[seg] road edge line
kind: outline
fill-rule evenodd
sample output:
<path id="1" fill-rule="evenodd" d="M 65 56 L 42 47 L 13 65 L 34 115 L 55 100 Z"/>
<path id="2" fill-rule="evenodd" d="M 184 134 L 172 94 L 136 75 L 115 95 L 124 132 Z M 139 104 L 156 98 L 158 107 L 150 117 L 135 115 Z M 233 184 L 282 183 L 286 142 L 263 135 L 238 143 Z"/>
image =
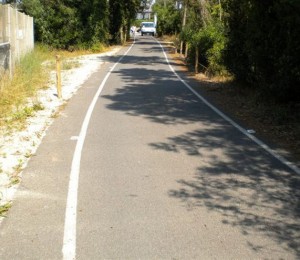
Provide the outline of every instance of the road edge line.
<path id="1" fill-rule="evenodd" d="M 62 251 L 64 260 L 72 260 L 76 258 L 76 239 L 77 217 L 77 211 L 78 191 L 80 168 L 82 151 L 86 136 L 90 120 L 94 109 L 100 95 L 108 79 L 112 72 L 115 68 L 128 53 L 132 48 L 135 43 L 135 39 L 129 48 L 109 70 L 99 86 L 97 91 L 93 98 L 92 102 L 90 104 L 81 127 L 80 131 L 73 156 L 69 181 L 67 200 L 65 215 L 64 235 L 63 240 L 63 244 Z"/>
<path id="2" fill-rule="evenodd" d="M 205 104 L 209 107 L 216 113 L 233 126 L 245 135 L 262 148 L 266 151 L 283 164 L 293 171 L 298 174 L 300 174 L 300 169 L 293 163 L 287 160 L 287 159 L 280 155 L 270 147 L 266 144 L 256 137 L 248 133 L 247 130 L 242 127 L 226 115 L 213 105 L 206 99 L 192 88 L 184 79 L 182 79 L 172 66 L 162 45 L 157 39 L 156 41 L 160 46 L 164 54 L 166 61 L 168 65 L 171 70 L 180 81 L 195 95 Z"/>

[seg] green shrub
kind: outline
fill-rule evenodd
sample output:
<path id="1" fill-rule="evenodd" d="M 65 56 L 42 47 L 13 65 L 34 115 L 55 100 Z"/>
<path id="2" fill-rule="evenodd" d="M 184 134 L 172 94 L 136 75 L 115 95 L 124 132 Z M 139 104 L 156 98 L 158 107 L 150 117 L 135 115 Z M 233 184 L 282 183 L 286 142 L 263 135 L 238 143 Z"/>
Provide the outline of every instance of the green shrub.
<path id="1" fill-rule="evenodd" d="M 96 53 L 98 52 L 102 52 L 104 51 L 106 47 L 103 43 L 99 42 L 97 42 L 93 44 L 92 45 L 90 49 L 91 51 Z"/>
<path id="2" fill-rule="evenodd" d="M 237 79 L 246 83 L 256 89 L 267 97 L 284 102 L 300 102 L 300 37 L 300 2 L 295 0 L 287 0 L 265 1 L 252 0 L 243 2 L 236 0 L 228 0 L 226 5 L 228 30 L 228 41 L 226 45 L 225 60 L 227 66 Z"/>
<path id="3" fill-rule="evenodd" d="M 198 31 L 193 30 L 189 28 L 184 29 L 180 34 L 181 40 L 186 41 L 190 44 L 192 48 L 190 49 L 189 56 L 189 60 L 194 63 L 195 52 L 195 48 L 198 48 L 199 52 L 199 58 L 198 62 L 202 65 L 210 75 L 222 75 L 227 74 L 226 68 L 224 64 L 223 57 L 223 53 L 226 41 L 226 38 L 224 34 L 224 26 L 218 21 L 212 22 L 205 27 L 201 27 Z"/>

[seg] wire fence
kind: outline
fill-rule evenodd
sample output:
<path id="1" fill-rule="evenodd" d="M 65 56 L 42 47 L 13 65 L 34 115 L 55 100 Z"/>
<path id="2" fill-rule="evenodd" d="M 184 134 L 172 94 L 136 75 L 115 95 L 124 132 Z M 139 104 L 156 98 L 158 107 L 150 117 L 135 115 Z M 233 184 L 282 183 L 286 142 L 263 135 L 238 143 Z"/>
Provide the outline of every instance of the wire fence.
<path id="1" fill-rule="evenodd" d="M 9 70 L 11 75 L 13 73 L 14 69 L 16 63 L 19 62 L 22 56 L 34 48 L 34 35 L 33 18 L 24 14 L 13 8 L 9 5 L 0 5 L 0 73 L 4 70 Z"/>

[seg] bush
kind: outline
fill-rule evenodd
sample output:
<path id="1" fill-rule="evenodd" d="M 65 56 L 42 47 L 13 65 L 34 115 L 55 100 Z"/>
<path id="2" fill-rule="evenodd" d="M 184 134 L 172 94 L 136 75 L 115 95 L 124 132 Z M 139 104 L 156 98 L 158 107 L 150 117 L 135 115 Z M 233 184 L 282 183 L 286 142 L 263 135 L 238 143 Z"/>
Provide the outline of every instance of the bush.
<path id="1" fill-rule="evenodd" d="M 106 47 L 103 43 L 99 42 L 97 42 L 93 44 L 92 45 L 90 49 L 91 51 L 96 53 L 101 52 L 103 52 L 104 51 Z"/>
<path id="2" fill-rule="evenodd" d="M 180 30 L 181 19 L 180 14 L 176 8 L 172 1 L 168 1 L 166 6 L 156 3 L 153 7 L 153 11 L 157 13 L 158 22 L 157 23 L 157 31 L 158 35 L 164 35 L 177 34 Z"/>
<path id="3" fill-rule="evenodd" d="M 256 88 L 267 96 L 278 101 L 287 102 L 287 101 L 300 102 L 300 43 L 299 39 L 300 31 L 300 2 L 293 0 L 260 1 L 256 0 L 247 1 L 242 3 L 236 0 L 229 0 L 226 8 L 229 15 L 227 20 L 228 28 L 228 41 L 225 54 L 226 65 L 236 78 Z"/>
<path id="4" fill-rule="evenodd" d="M 108 24 L 108 3 L 106 0 L 80 1 L 80 4 L 75 1 L 59 1 L 37 0 L 23 0 L 21 6 L 23 11 L 27 14 L 34 17 L 35 29 L 35 39 L 44 44 L 60 49 L 74 49 L 74 46 L 82 45 L 86 44 L 89 45 L 100 41 L 104 43 L 108 42 L 109 35 Z"/>
<path id="5" fill-rule="evenodd" d="M 189 54 L 190 58 L 195 56 L 195 48 L 198 48 L 199 52 L 199 58 L 198 62 L 203 66 L 206 67 L 206 71 L 211 75 L 222 75 L 227 73 L 226 69 L 224 65 L 223 56 L 223 52 L 225 45 L 226 41 L 226 37 L 224 35 L 224 26 L 218 21 L 213 21 L 207 26 L 202 28 L 196 32 L 188 28 L 182 31 L 181 36 L 181 40 L 189 42 L 192 47 Z"/>

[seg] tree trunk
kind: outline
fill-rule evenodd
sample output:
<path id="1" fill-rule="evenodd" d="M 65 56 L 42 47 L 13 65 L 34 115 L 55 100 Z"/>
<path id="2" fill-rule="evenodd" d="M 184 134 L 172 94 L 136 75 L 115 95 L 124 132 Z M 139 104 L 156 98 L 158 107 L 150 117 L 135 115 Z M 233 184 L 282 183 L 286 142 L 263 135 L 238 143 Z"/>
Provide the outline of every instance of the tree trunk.
<path id="1" fill-rule="evenodd" d="M 198 69 L 199 55 L 199 49 L 200 48 L 196 47 L 195 62 L 195 73 L 197 74 L 198 73 Z"/>
<path id="2" fill-rule="evenodd" d="M 220 21 L 222 21 L 222 9 L 221 0 L 219 0 L 220 16 Z"/>
<path id="3" fill-rule="evenodd" d="M 120 29 L 119 28 L 120 36 L 120 43 L 123 44 L 123 34 L 122 25 Z"/>
<path id="4" fill-rule="evenodd" d="M 187 9 L 187 4 L 185 1 L 184 6 L 184 12 L 182 26 L 182 30 L 183 30 L 186 24 Z M 182 55 L 183 47 L 183 41 L 181 41 L 180 46 L 180 55 Z"/>
<path id="5" fill-rule="evenodd" d="M 122 44 L 125 44 L 127 40 L 128 31 L 127 28 L 127 24 L 123 26 L 123 40 Z"/>
<path id="6" fill-rule="evenodd" d="M 185 59 L 187 59 L 188 55 L 189 44 L 186 42 L 185 51 Z"/>
<path id="7" fill-rule="evenodd" d="M 199 4 L 199 11 L 201 15 L 202 20 L 204 27 L 207 27 L 207 22 L 212 20 L 211 15 L 208 9 L 209 7 L 209 2 L 206 1 L 208 0 L 198 0 Z"/>

